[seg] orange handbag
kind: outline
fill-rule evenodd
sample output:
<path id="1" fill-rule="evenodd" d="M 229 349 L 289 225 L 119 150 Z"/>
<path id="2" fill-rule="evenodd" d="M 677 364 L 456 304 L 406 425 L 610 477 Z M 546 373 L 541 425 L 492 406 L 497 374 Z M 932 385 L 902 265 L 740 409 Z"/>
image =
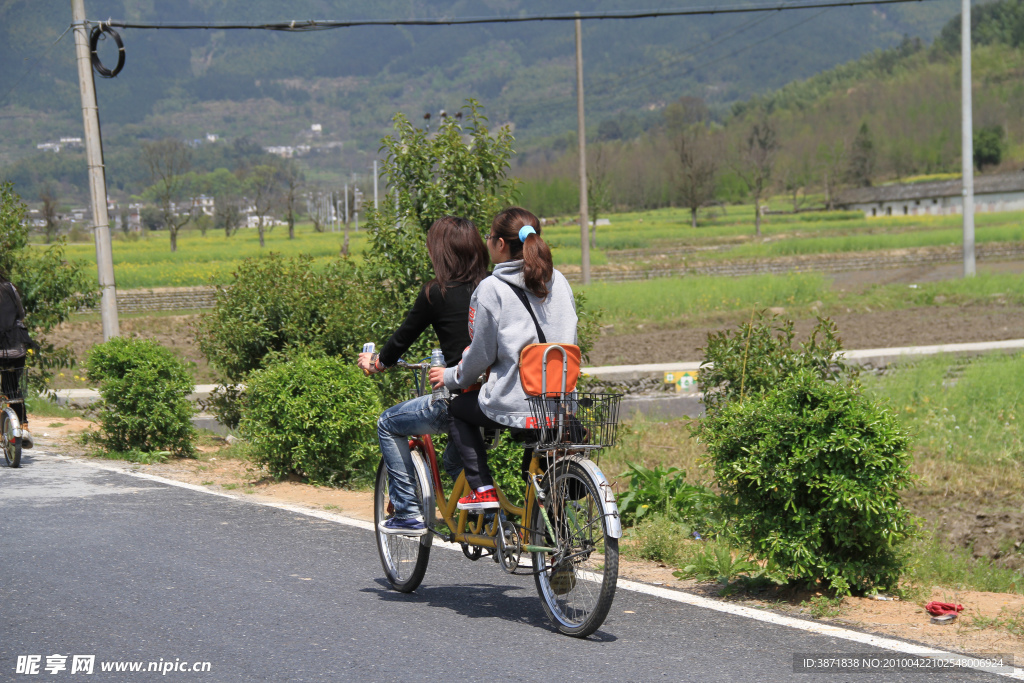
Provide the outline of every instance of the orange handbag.
<path id="1" fill-rule="evenodd" d="M 577 345 L 548 343 L 523 289 L 506 282 L 516 293 L 527 309 L 536 327 L 539 343 L 529 344 L 521 350 L 518 363 L 520 383 L 527 396 L 556 396 L 563 391 L 563 371 L 565 375 L 564 392 L 574 391 L 581 371 L 581 351 Z"/>

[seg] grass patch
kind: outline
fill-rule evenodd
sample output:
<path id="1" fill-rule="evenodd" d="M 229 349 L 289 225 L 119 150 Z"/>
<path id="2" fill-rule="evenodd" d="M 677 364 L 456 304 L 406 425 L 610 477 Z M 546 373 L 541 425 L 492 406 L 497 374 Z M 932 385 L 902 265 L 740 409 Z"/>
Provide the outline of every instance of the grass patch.
<path id="1" fill-rule="evenodd" d="M 905 578 L 912 584 L 927 586 L 937 585 L 959 590 L 967 590 L 1024 594 L 1024 576 L 1015 570 L 999 566 L 987 558 L 974 558 L 968 549 L 959 548 L 951 549 L 940 542 L 937 536 L 933 536 L 929 539 L 920 541 L 912 549 L 913 562 L 910 571 Z"/>
<path id="2" fill-rule="evenodd" d="M 82 417 L 82 413 L 59 405 L 40 396 L 35 396 L 26 400 L 26 408 L 29 415 L 35 417 L 58 418 L 69 419 L 78 417 Z"/>
<path id="3" fill-rule="evenodd" d="M 961 358 L 944 355 L 923 358 L 898 365 L 885 377 L 865 377 L 866 388 L 881 400 L 887 400 L 914 436 L 915 472 L 920 478 L 919 486 L 965 491 L 1009 488 L 1024 492 L 1024 478 L 1019 468 L 1024 461 L 1024 355 L 994 353 L 977 357 Z"/>
<path id="4" fill-rule="evenodd" d="M 699 549 L 700 544 L 694 540 L 688 528 L 661 515 L 653 515 L 646 518 L 628 531 L 627 542 L 622 547 L 622 555 L 628 559 L 638 559 L 654 561 L 677 567 L 691 563 Z"/>
<path id="5" fill-rule="evenodd" d="M 714 313 L 773 307 L 792 307 L 809 306 L 816 301 L 829 301 L 833 299 L 829 280 L 821 273 L 790 273 L 781 276 L 768 274 L 739 277 L 694 276 L 661 278 L 643 281 L 596 283 L 583 287 L 589 304 L 606 311 L 602 323 L 627 324 L 645 321 L 664 322 Z"/>
<path id="6" fill-rule="evenodd" d="M 143 452 L 138 450 L 122 451 L 109 451 L 98 449 L 92 453 L 93 455 L 107 459 L 123 461 L 146 465 L 163 463 L 167 461 L 171 455 L 168 451 L 150 452 Z"/>

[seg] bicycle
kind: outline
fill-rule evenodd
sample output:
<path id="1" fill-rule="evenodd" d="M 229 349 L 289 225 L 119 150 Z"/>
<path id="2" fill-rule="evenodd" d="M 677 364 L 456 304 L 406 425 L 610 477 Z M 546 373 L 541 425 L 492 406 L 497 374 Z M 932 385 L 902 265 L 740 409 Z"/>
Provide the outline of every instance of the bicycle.
<path id="1" fill-rule="evenodd" d="M 489 555 L 510 575 L 527 566 L 522 555 L 529 555 L 529 568 L 547 616 L 562 634 L 583 638 L 593 633 L 604 622 L 614 597 L 618 570 L 618 541 L 622 532 L 613 489 L 589 454 L 614 444 L 620 394 L 566 392 L 563 378 L 562 393 L 531 398 L 531 414 L 526 435 L 533 439 L 524 445 L 524 456 L 529 456 L 527 496 L 522 506 L 513 504 L 496 485 L 500 508 L 483 512 L 457 510 L 457 501 L 472 490 L 460 472 L 449 494 L 445 496 L 433 443 L 429 434 L 410 438 L 417 488 L 428 532 L 421 536 L 402 536 L 380 532 L 380 525 L 393 513 L 388 492 L 387 472 L 382 461 L 377 470 L 374 501 L 376 540 L 382 566 L 393 589 L 410 593 L 420 585 L 426 572 L 433 536 L 460 545 L 466 557 L 474 561 Z M 417 397 L 429 388 L 425 377 L 430 364 L 399 361 L 398 366 L 419 371 L 414 392 Z M 491 435 L 491 447 L 497 444 L 501 431 Z M 436 506 L 440 521 L 432 514 Z"/>
<path id="2" fill-rule="evenodd" d="M 11 405 L 24 404 L 27 386 L 27 369 L 23 367 L 13 368 L 6 368 L 0 367 L 0 439 L 4 457 L 8 467 L 17 468 L 21 466 L 22 446 L 22 437 L 21 422 Z"/>

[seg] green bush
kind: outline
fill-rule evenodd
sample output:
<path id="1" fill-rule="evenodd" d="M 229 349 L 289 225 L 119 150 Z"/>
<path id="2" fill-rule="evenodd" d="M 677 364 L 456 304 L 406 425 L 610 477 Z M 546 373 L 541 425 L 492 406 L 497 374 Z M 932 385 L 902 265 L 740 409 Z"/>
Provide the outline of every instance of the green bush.
<path id="1" fill-rule="evenodd" d="M 194 410 L 188 397 L 194 390 L 194 382 L 187 366 L 169 350 L 152 340 L 119 337 L 93 347 L 88 360 L 88 378 L 98 384 L 102 399 L 98 406 L 100 425 L 99 435 L 95 438 L 109 450 L 119 452 L 138 451 L 146 453 L 167 451 L 180 456 L 193 456 L 195 431 L 191 421 Z"/>
<path id="2" fill-rule="evenodd" d="M 733 401 L 710 413 L 695 430 L 705 444 L 720 492 L 723 516 L 729 536 L 761 559 L 775 561 L 788 575 L 811 582 L 820 580 L 840 594 L 871 589 L 895 589 L 906 560 L 902 543 L 912 535 L 912 518 L 900 503 L 900 492 L 911 483 L 908 436 L 893 415 L 862 394 L 856 382 L 828 380 L 809 368 L 802 368 L 773 387 L 743 401 Z"/>
<path id="3" fill-rule="evenodd" d="M 331 355 L 345 353 L 354 361 L 363 340 L 354 322 L 364 316 L 363 297 L 355 279 L 354 266 L 345 259 L 334 260 L 322 268 L 315 268 L 311 257 L 286 258 L 272 254 L 260 259 L 248 259 L 240 265 L 229 287 L 218 287 L 215 309 L 200 318 L 196 335 L 201 351 L 232 383 L 243 382 L 249 373 L 263 367 L 268 356 L 301 348 L 311 349 Z"/>
<path id="4" fill-rule="evenodd" d="M 711 490 L 703 486 L 690 484 L 685 481 L 686 473 L 674 467 L 666 469 L 658 465 L 652 469 L 637 464 L 627 463 L 631 476 L 629 488 L 618 496 L 618 508 L 624 524 L 637 524 L 648 515 L 661 515 L 673 522 L 684 523 L 692 530 L 705 535 L 713 527 L 717 508 L 717 497 Z"/>
<path id="5" fill-rule="evenodd" d="M 764 394 L 792 375 L 806 368 L 824 380 L 856 379 L 857 368 L 848 366 L 834 356 L 842 350 L 841 341 L 836 335 L 837 330 L 830 320 L 820 318 L 808 341 L 794 348 L 793 322 L 767 315 L 763 311 L 734 331 L 727 330 L 709 335 L 704 360 L 699 370 L 698 379 L 709 414 L 722 409 L 730 402 Z"/>
<path id="6" fill-rule="evenodd" d="M 266 467 L 277 478 L 296 473 L 318 483 L 338 484 L 369 480 L 379 459 L 375 424 L 381 410 L 381 403 L 376 389 L 351 362 L 343 358 L 300 356 L 294 359 L 282 361 L 250 374 L 242 405 L 241 432 L 250 443 L 254 460 Z"/>

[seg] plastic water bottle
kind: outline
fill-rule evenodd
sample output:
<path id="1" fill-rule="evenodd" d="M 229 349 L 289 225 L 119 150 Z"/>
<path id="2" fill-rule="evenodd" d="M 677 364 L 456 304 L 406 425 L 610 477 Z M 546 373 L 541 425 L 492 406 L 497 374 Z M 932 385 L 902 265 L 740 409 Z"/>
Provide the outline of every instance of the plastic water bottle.
<path id="1" fill-rule="evenodd" d="M 446 365 L 443 354 L 441 349 L 436 348 L 431 352 L 430 365 L 431 368 L 439 367 L 445 369 Z M 442 387 L 432 390 L 431 403 L 432 404 L 439 399 L 447 401 L 450 397 L 450 393 L 446 386 L 440 386 Z"/>

